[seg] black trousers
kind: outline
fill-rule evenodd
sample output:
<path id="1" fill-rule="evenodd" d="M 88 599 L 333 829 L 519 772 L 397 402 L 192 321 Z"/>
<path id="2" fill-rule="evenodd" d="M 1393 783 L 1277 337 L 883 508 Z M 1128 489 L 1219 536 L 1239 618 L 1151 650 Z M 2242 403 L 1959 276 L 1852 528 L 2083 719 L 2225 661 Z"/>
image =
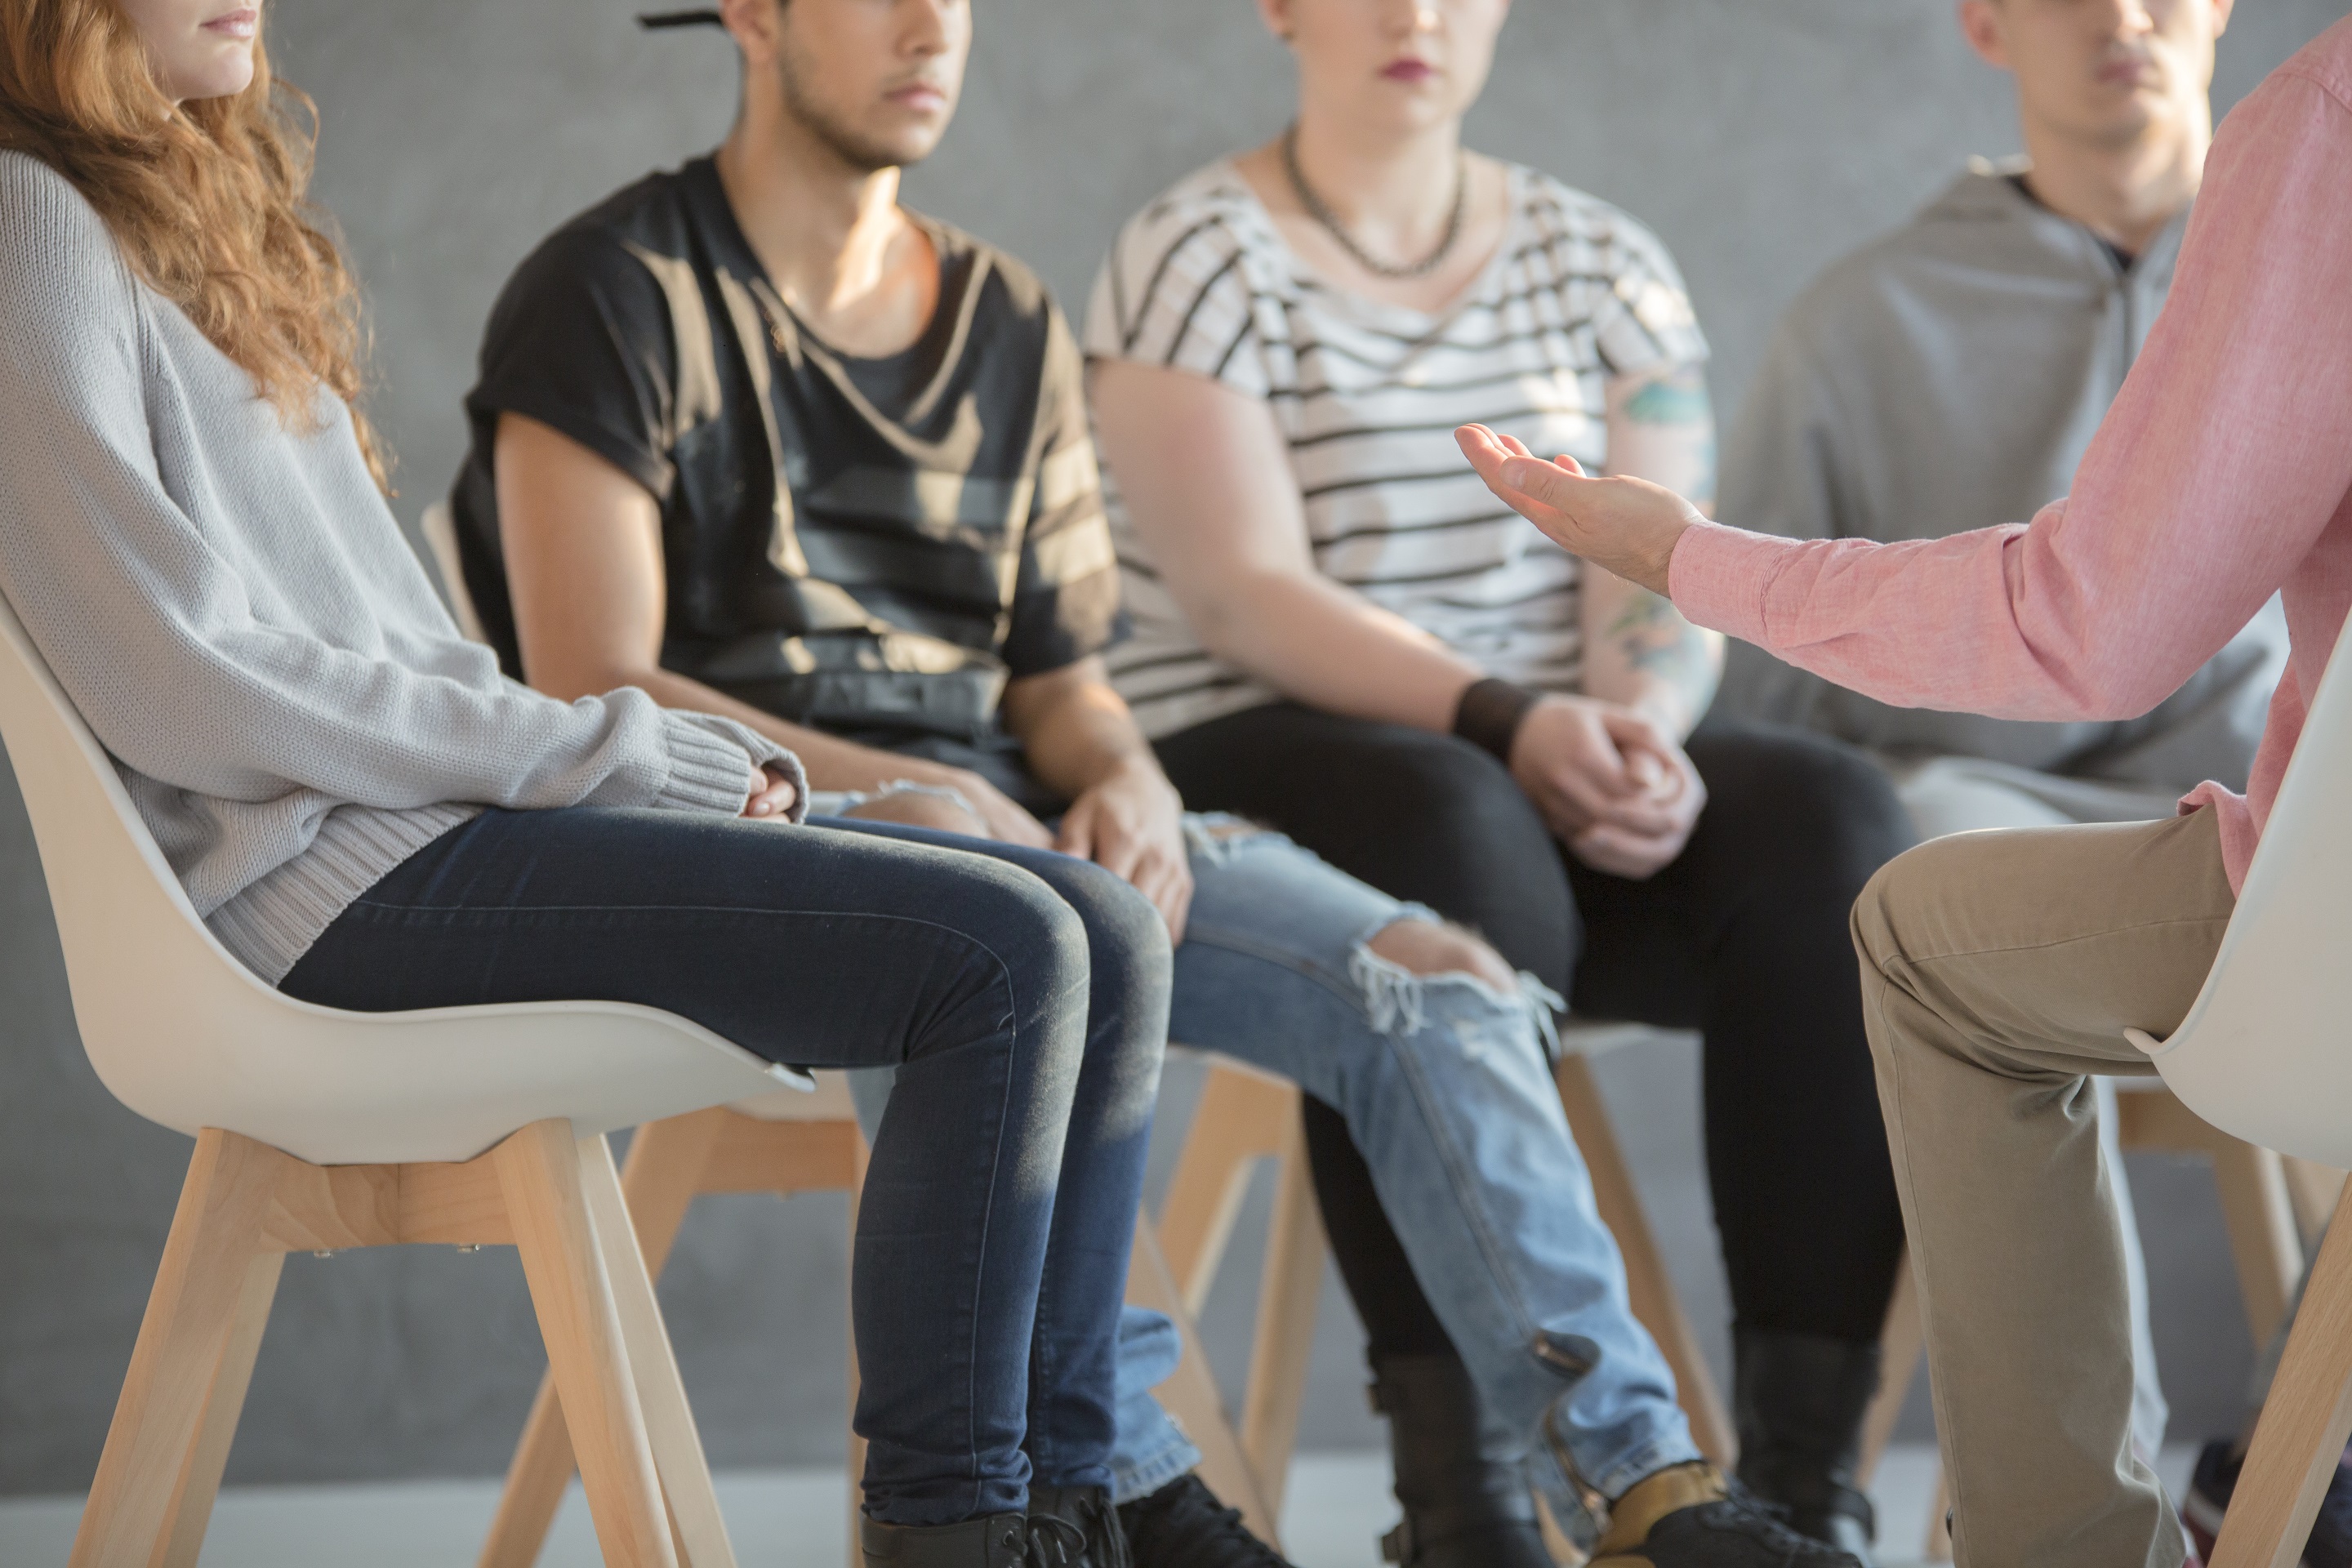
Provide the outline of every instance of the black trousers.
<path id="1" fill-rule="evenodd" d="M 1798 731 L 1708 722 L 1686 746 L 1710 797 L 1685 853 L 1653 879 L 1636 882 L 1592 871 L 1566 853 L 1502 763 L 1453 737 L 1277 703 L 1207 722 L 1161 742 L 1160 758 L 1191 809 L 1233 811 L 1276 826 L 1345 871 L 1480 932 L 1507 961 L 1568 996 L 1578 1016 L 1701 1030 L 1704 1039 L 1704 1127 L 1710 1187 L 1738 1323 L 1751 1330 L 1807 1331 L 1866 1343 L 1878 1339 L 1904 1234 L 1864 1034 L 1848 911 L 1870 875 L 1913 842 L 1909 821 L 1881 770 L 1851 747 Z M 1308 1100 L 1305 1121 L 1313 1173 L 1335 1253 L 1378 1356 L 1452 1349 L 1380 1206 L 1367 1170 L 1337 1111 Z"/>

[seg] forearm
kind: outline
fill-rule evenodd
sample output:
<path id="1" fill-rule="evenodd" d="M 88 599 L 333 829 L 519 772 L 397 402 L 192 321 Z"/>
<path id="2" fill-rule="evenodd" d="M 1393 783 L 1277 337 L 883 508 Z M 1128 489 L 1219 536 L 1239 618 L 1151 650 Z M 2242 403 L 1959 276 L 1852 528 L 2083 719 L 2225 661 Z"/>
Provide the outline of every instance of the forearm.
<path id="1" fill-rule="evenodd" d="M 691 678 L 656 667 L 611 671 L 600 684 L 607 689 L 629 685 L 643 689 L 665 708 L 711 714 L 736 721 L 796 754 L 806 770 L 811 788 L 828 791 L 868 791 L 897 778 L 924 779 L 938 765 L 840 739 L 818 730 L 789 722 Z"/>
<path id="2" fill-rule="evenodd" d="M 1022 742 L 1031 771 L 1055 793 L 1072 800 L 1123 773 L 1140 773 L 1156 778 L 1161 775 L 1155 754 L 1123 702 L 1107 683 L 1096 679 L 1076 684 L 1049 703 L 1040 704 L 1034 714 L 1023 712 L 1010 725 Z"/>
<path id="3" fill-rule="evenodd" d="M 1722 675 L 1725 648 L 1722 635 L 1693 626 L 1664 598 L 1589 566 L 1580 591 L 1583 598 L 1585 694 L 1638 710 L 1679 739 L 1687 735 L 1707 710 Z"/>
<path id="4" fill-rule="evenodd" d="M 1271 573 L 1231 577 L 1217 585 L 1213 608 L 1193 616 L 1196 630 L 1211 651 L 1305 705 L 1351 717 L 1405 724 L 1439 732 L 1450 731 L 1463 691 L 1486 672 L 1427 632 L 1336 583 L 1306 574 Z"/>

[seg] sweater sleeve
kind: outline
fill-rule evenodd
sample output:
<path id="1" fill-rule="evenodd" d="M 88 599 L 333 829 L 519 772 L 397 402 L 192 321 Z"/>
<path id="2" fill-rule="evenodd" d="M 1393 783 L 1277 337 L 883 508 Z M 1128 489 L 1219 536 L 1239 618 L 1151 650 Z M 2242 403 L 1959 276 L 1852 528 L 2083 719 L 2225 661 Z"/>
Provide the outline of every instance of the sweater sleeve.
<path id="1" fill-rule="evenodd" d="M 2318 542 L 2352 488 L 2352 212 L 2343 172 L 2352 165 L 2352 110 L 2322 84 L 2284 69 L 2240 107 L 2218 137 L 2168 307 L 2083 463 L 2074 493 L 2032 521 L 1937 539 L 1883 544 L 1855 539 L 1793 542 L 1707 524 L 1686 531 L 1671 563 L 1673 597 L 1691 619 L 1755 643 L 1802 668 L 1887 702 L 2032 720 L 2116 719 L 2141 715 L 2179 687 L 2246 624 Z"/>
<path id="2" fill-rule="evenodd" d="M 166 489 L 149 418 L 147 322 L 136 285 L 100 220 L 62 179 L 7 169 L 0 252 L 0 586 L 68 695 L 107 750 L 138 773 L 199 795 L 252 803 L 310 788 L 342 801 L 393 810 L 457 802 L 535 809 L 592 803 L 734 814 L 746 803 L 757 764 L 774 762 L 797 776 L 789 754 L 738 725 L 666 712 L 641 690 L 558 703 L 482 668 L 420 671 L 383 654 L 357 610 L 351 647 L 271 621 L 258 612 L 232 558 L 239 542 L 207 535 Z M 320 412 L 335 438 L 351 439 L 343 410 L 328 401 Z M 394 526 L 386 513 L 366 520 L 320 518 L 320 527 Z M 369 585 L 355 580 L 331 591 L 363 605 Z M 189 462 L 235 462 L 236 453 L 197 453 Z M 255 421 L 277 417 L 256 402 Z"/>

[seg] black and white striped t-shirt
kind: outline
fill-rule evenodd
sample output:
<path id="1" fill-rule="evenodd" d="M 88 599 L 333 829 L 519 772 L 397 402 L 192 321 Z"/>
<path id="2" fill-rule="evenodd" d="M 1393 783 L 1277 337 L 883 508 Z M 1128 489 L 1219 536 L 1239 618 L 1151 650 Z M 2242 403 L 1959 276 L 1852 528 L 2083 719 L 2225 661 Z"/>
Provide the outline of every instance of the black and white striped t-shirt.
<path id="1" fill-rule="evenodd" d="M 1591 468 L 1606 466 L 1605 387 L 1612 377 L 1705 358 L 1707 351 L 1676 268 L 1657 238 L 1618 209 L 1523 166 L 1508 169 L 1509 217 L 1503 241 L 1478 281 L 1435 316 L 1340 292 L 1305 272 L 1239 172 L 1222 161 L 1180 181 L 1122 229 L 1094 287 L 1084 337 L 1087 355 L 1173 367 L 1206 375 L 1268 403 L 1287 442 L 1318 565 L 1325 574 L 1429 631 L 1491 673 L 1541 689 L 1576 690 L 1581 675 L 1578 563 L 1496 501 L 1461 458 L 1451 432 L 1462 422 L 1481 421 L 1547 455 L 1568 452 Z M 1157 737 L 1276 699 L 1275 690 L 1204 652 L 1160 582 L 1112 489 L 1112 517 L 1134 637 L 1109 655 L 1112 675 L 1148 732 Z"/>

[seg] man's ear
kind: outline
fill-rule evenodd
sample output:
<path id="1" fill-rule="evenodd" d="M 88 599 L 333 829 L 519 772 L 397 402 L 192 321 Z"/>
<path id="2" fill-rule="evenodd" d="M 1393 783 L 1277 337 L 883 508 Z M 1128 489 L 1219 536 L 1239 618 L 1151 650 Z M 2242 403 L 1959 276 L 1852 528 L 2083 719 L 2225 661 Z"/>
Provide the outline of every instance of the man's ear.
<path id="1" fill-rule="evenodd" d="M 1989 64 L 2004 70 L 2013 68 L 2009 55 L 2004 16 L 1994 0 L 1959 0 L 1958 20 L 1963 36 L 1976 54 Z M 2225 5 L 2229 0 L 2219 0 Z"/>
<path id="2" fill-rule="evenodd" d="M 2213 13 L 2212 34 L 2217 39 L 2225 34 L 2234 13 L 2234 0 L 2210 0 Z"/>
<path id="3" fill-rule="evenodd" d="M 762 66 L 774 59 L 780 42 L 783 0 L 719 0 L 719 10 L 727 30 L 738 44 L 749 65 Z"/>
<path id="4" fill-rule="evenodd" d="M 1295 28 L 1293 15 L 1293 0 L 1257 0 L 1257 7 L 1264 24 L 1276 37 L 1286 42 L 1292 37 Z"/>

